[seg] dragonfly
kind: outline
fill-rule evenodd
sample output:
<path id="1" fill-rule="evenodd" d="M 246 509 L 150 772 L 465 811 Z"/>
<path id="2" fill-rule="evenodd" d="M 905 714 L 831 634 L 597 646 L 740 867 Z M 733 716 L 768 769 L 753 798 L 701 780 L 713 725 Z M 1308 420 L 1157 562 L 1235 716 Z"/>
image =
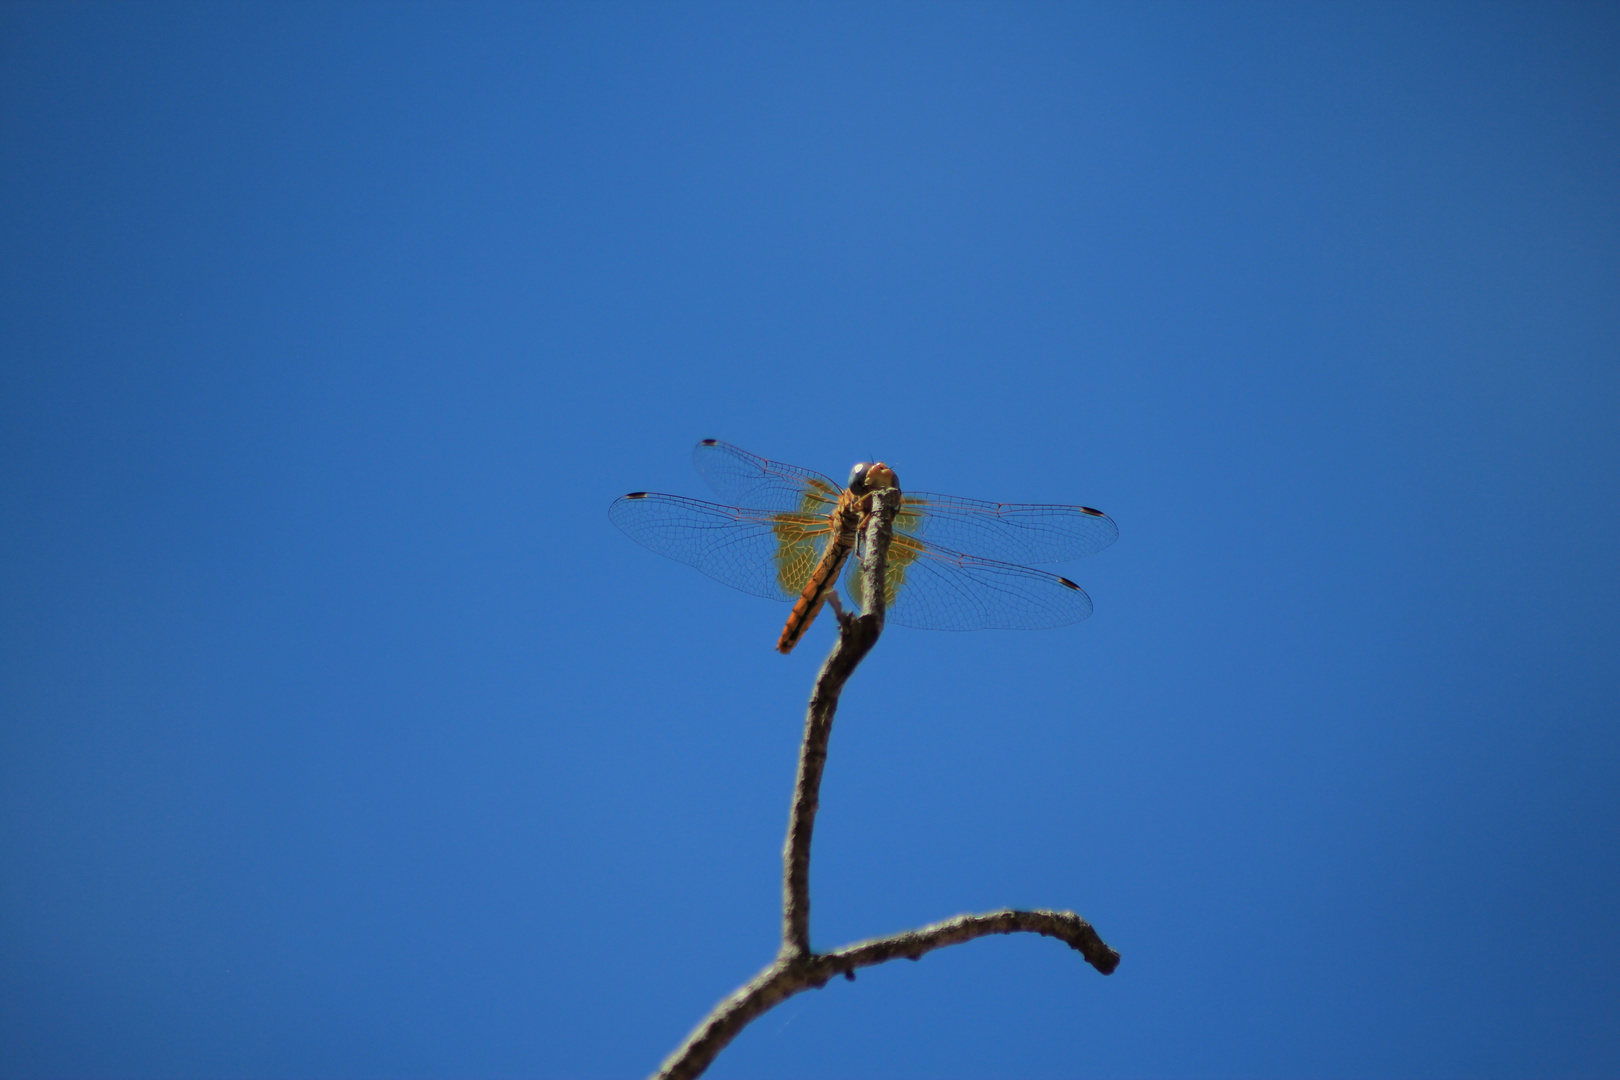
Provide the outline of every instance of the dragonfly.
<path id="1" fill-rule="evenodd" d="M 839 583 L 856 611 L 866 607 L 858 548 L 874 489 L 899 485 L 895 472 L 882 462 L 856 463 L 845 486 L 815 471 L 766 459 L 719 440 L 704 439 L 694 448 L 694 464 L 712 489 L 730 505 L 653 492 L 632 492 L 612 502 L 609 519 L 633 540 L 745 593 L 795 603 L 776 649 L 789 654 L 812 623 Z M 887 621 L 915 628 L 940 630 L 1041 629 L 1073 624 L 1092 614 L 1092 600 L 1075 581 L 1024 564 L 1060 562 L 1096 553 L 1118 539 L 1117 524 L 1103 512 L 1086 506 L 997 503 L 922 492 L 904 492 L 895 519 L 884 584 Z"/>

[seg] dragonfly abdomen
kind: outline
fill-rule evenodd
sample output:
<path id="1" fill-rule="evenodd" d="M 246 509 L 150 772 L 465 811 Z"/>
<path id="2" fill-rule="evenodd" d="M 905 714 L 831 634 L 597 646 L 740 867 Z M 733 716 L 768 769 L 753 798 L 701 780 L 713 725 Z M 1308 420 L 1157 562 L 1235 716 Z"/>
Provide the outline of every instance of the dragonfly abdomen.
<path id="1" fill-rule="evenodd" d="M 788 654 L 812 624 L 824 603 L 828 592 L 835 586 L 843 566 L 856 543 L 863 515 L 854 496 L 845 491 L 832 515 L 834 526 L 828 546 L 796 601 L 779 639 L 777 651 Z"/>

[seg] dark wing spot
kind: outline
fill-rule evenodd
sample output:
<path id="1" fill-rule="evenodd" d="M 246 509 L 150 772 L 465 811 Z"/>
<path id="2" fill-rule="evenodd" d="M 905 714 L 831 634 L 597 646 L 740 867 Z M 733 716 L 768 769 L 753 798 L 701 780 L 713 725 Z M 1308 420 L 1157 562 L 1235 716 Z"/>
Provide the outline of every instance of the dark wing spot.
<path id="1" fill-rule="evenodd" d="M 1058 577 L 1058 581 L 1064 586 L 1078 591 L 1080 588 L 1077 584 L 1063 577 Z"/>
<path id="2" fill-rule="evenodd" d="M 1103 512 L 1089 507 L 1079 507 L 1085 513 L 1095 516 L 1106 516 Z"/>
<path id="3" fill-rule="evenodd" d="M 704 439 L 700 441 L 700 445 L 709 446 L 718 445 L 719 440 L 713 439 Z"/>
<path id="4" fill-rule="evenodd" d="M 635 492 L 629 493 L 623 497 L 627 499 L 641 499 L 646 497 L 649 493 L 642 491 L 644 492 Z"/>

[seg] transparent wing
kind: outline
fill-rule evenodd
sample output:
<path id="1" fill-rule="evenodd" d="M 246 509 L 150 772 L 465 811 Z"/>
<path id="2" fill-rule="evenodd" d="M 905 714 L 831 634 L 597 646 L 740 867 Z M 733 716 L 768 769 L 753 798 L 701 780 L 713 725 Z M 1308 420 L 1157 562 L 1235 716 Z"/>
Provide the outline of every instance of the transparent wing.
<path id="1" fill-rule="evenodd" d="M 1028 567 L 942 550 L 897 533 L 891 543 L 886 581 L 887 619 L 903 626 L 935 630 L 1044 629 L 1079 622 L 1092 614 L 1092 602 L 1084 590 L 1066 578 Z M 851 558 L 844 574 L 844 590 L 856 606 L 864 609 L 864 590 L 861 585 L 860 560 Z"/>
<path id="2" fill-rule="evenodd" d="M 896 524 L 897 532 L 918 537 L 941 548 L 970 553 L 986 559 L 1020 563 L 1059 562 L 1095 553 L 1117 541 L 1118 527 L 1107 515 L 1086 506 L 996 503 L 925 492 L 906 493 Z M 694 450 L 694 462 L 699 472 L 720 496 L 741 506 L 766 510 L 827 514 L 836 503 L 841 487 L 823 474 L 764 458 L 718 440 L 702 440 Z"/>
<path id="3" fill-rule="evenodd" d="M 1016 563 L 1042 563 L 1063 561 L 1095 553 L 1112 544 L 1118 537 L 1117 525 L 1104 513 L 1084 506 L 994 503 L 923 492 L 906 493 L 895 526 L 898 533 L 924 539 L 930 547 L 970 553 L 981 558 Z"/>
<path id="4" fill-rule="evenodd" d="M 740 506 L 770 511 L 793 511 L 828 514 L 837 501 L 843 488 L 824 475 L 795 466 L 768 460 L 718 440 L 703 440 L 694 449 L 694 464 L 713 490 L 723 498 Z"/>
<path id="5" fill-rule="evenodd" d="M 774 513 L 731 507 L 672 495 L 638 492 L 616 499 L 609 509 L 610 520 L 631 538 L 655 552 L 694 567 L 718 581 L 747 593 L 778 600 L 794 600 L 802 592 L 830 536 L 830 523 L 826 515 L 808 515 L 790 511 Z"/>

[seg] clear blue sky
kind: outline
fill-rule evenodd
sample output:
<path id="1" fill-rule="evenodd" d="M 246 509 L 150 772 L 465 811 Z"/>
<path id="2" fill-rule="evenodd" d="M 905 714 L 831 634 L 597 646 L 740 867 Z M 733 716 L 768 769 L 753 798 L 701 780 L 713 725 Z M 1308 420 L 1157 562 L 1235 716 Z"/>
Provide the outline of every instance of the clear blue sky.
<path id="1" fill-rule="evenodd" d="M 629 489 L 705 496 L 689 448 L 708 436 L 841 477 L 855 459 L 883 458 L 916 490 L 1100 506 L 1121 526 L 1114 548 L 1058 569 L 1089 589 L 1097 614 L 1056 632 L 947 634 L 892 628 L 850 685 L 834 736 L 814 859 L 814 942 L 822 947 L 1004 904 L 1077 909 L 1125 956 L 1108 979 L 1050 940 L 993 938 L 798 997 L 745 1032 L 713 1077 L 1594 1077 L 1620 1074 L 1620 10 L 1613 5 L 6 5 L 0 14 L 0 1065 L 6 1078 L 640 1077 L 777 947 L 779 855 L 806 692 L 832 632 L 821 624 L 790 658 L 771 651 L 787 608 L 734 592 L 626 540 L 604 511 Z"/>

